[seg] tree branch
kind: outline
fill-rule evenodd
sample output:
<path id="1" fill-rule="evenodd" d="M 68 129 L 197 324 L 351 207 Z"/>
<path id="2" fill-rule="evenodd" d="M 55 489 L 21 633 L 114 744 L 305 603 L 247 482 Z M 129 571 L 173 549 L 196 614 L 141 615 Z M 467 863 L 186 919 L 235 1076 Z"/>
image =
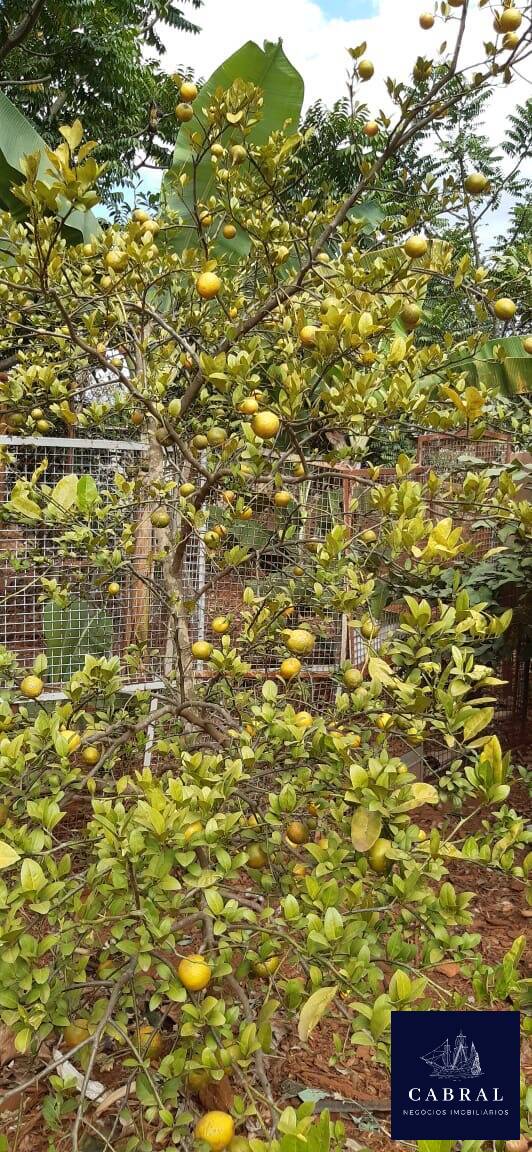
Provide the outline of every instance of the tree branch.
<path id="1" fill-rule="evenodd" d="M 31 33 L 45 4 L 45 0 L 35 0 L 26 16 L 9 32 L 4 42 L 0 47 L 0 60 L 5 59 L 7 55 L 21 44 Z"/>

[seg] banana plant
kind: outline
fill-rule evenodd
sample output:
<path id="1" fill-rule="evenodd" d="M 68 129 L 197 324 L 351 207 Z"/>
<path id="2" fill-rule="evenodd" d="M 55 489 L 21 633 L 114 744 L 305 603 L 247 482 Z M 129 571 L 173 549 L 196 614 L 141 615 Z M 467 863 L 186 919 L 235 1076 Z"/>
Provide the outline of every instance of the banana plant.
<path id="1" fill-rule="evenodd" d="M 11 102 L 4 94 L 0 91 L 0 207 L 9 210 L 17 219 L 23 219 L 25 214 L 25 206 L 14 194 L 13 187 L 24 182 L 23 160 L 26 156 L 39 154 L 39 177 L 45 185 L 51 182 L 51 177 L 47 155 L 47 144 L 30 122 Z M 59 211 L 60 216 L 65 219 L 64 230 L 65 237 L 72 243 L 84 242 L 100 232 L 100 227 L 96 218 L 91 211 L 72 210 L 71 206 L 65 201 Z"/>
<path id="2" fill-rule="evenodd" d="M 469 383 L 476 387 L 480 382 L 490 388 L 495 388 L 502 394 L 508 396 L 532 392 L 532 355 L 527 355 L 524 349 L 522 339 L 518 336 L 511 336 L 486 341 L 472 356 L 460 360 L 460 369 L 467 374 Z"/>

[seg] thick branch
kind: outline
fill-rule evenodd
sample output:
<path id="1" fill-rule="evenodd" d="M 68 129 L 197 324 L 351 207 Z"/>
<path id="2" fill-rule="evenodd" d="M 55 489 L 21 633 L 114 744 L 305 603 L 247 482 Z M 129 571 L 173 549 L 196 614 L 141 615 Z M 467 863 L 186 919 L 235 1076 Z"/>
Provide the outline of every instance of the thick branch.
<path id="1" fill-rule="evenodd" d="M 30 34 L 38 19 L 45 2 L 45 0 L 35 0 L 25 17 L 8 34 L 4 42 L 0 47 L 0 60 L 4 59 L 7 55 L 21 44 Z"/>

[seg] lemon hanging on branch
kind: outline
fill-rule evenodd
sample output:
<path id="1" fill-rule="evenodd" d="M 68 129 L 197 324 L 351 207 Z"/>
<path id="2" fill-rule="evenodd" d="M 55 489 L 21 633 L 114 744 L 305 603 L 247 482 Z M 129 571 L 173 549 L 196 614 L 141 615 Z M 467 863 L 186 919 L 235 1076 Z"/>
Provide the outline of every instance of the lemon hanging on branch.
<path id="1" fill-rule="evenodd" d="M 200 274 L 196 281 L 196 288 L 200 297 L 205 300 L 210 300 L 215 298 L 219 293 L 222 287 L 222 282 L 219 276 L 213 272 L 205 272 Z"/>
<path id="2" fill-rule="evenodd" d="M 20 685 L 20 691 L 27 699 L 36 699 L 41 695 L 44 689 L 44 683 L 42 679 L 35 675 L 29 675 L 23 679 Z"/>
<path id="3" fill-rule="evenodd" d="M 251 422 L 251 426 L 254 433 L 259 439 L 271 439 L 275 437 L 279 431 L 280 425 L 279 417 L 274 413 L 270 411 L 262 411 L 255 414 Z"/>
<path id="4" fill-rule="evenodd" d="M 181 982 L 186 989 L 190 991 L 200 991 L 207 987 L 211 979 L 212 971 L 210 966 L 202 955 L 194 954 L 184 958 L 180 962 L 177 969 L 177 974 Z"/>
<path id="5" fill-rule="evenodd" d="M 194 115 L 193 109 L 189 103 L 181 102 L 175 107 L 175 115 L 178 122 L 183 123 L 190 122 Z"/>
<path id="6" fill-rule="evenodd" d="M 291 652 L 297 655 L 309 655 L 312 651 L 315 641 L 315 636 L 309 631 L 305 629 L 296 629 L 289 632 L 286 639 L 286 645 Z"/>
<path id="7" fill-rule="evenodd" d="M 195 83 L 188 81 L 184 81 L 181 85 L 179 92 L 181 100 L 187 103 L 190 103 L 194 101 L 198 94 L 198 89 Z"/>

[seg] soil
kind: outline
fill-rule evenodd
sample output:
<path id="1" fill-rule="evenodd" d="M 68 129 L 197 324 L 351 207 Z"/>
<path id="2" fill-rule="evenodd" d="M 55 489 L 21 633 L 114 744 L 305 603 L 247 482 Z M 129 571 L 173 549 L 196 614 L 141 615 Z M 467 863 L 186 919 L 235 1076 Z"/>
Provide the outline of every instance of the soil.
<path id="1" fill-rule="evenodd" d="M 302 1102 L 296 1094 L 304 1087 L 356 1102 L 362 1107 L 355 1112 L 342 1107 L 334 1117 L 344 1123 L 348 1140 L 348 1152 L 367 1146 L 374 1152 L 395 1152 L 405 1146 L 389 1139 L 389 1114 L 390 1084 L 387 1070 L 376 1062 L 371 1049 L 350 1044 L 349 1019 L 325 1017 L 305 1046 L 299 1042 L 294 1024 L 280 1021 L 274 1030 L 277 1046 L 273 1056 L 268 1059 L 268 1073 L 276 1099 L 296 1107 Z M 528 957 L 532 956 L 532 910 L 526 905 L 523 883 L 502 873 L 451 859 L 448 863 L 450 881 L 458 891 L 475 892 L 471 907 L 474 924 L 467 930 L 481 935 L 478 951 L 489 965 L 497 965 L 518 936 L 525 935 L 528 943 Z M 10 1101 L 11 1113 L 0 1111 L 0 1134 L 5 1133 L 11 1141 L 18 1126 L 17 1152 L 48 1152 L 51 1135 L 44 1133 L 41 1111 L 47 1083 L 43 1081 L 23 1099 Z M 447 961 L 434 966 L 430 974 L 441 990 L 430 994 L 436 1008 L 446 1002 L 445 994 L 462 996 L 467 1008 L 469 986 L 458 965 Z M 8 1032 L 0 1024 L 0 1082 L 4 1091 L 31 1076 L 28 1062 L 20 1057 L 15 1059 Z M 530 820 L 530 799 L 525 783 L 517 780 L 507 803 L 520 815 Z M 529 1082 L 532 1069 L 532 1042 L 530 1038 L 523 1043 L 522 1071 Z M 201 1099 L 201 1109 L 230 1107 L 230 1099 L 218 1099 L 215 1092 L 211 1099 Z M 57 1152 L 70 1152 L 71 1142 L 63 1124 L 61 1133 L 56 1133 Z M 428 808 L 416 814 L 417 822 L 429 832 L 434 812 Z M 117 1087 L 111 1068 L 106 1072 L 98 1069 L 97 1078 L 104 1081 L 108 1091 Z M 514 751 L 514 762 L 531 764 L 531 749 Z M 460 818 L 448 810 L 440 811 L 442 823 L 447 824 Z M 82 1144 L 83 1152 L 100 1152 L 104 1143 Z M 473 831 L 482 818 L 482 814 L 471 818 L 467 831 Z M 390 965 L 381 964 L 385 978 L 392 974 Z M 83 822 L 85 813 L 79 811 L 79 822 Z M 507 1008 L 509 1004 L 501 1003 L 496 1007 Z"/>

